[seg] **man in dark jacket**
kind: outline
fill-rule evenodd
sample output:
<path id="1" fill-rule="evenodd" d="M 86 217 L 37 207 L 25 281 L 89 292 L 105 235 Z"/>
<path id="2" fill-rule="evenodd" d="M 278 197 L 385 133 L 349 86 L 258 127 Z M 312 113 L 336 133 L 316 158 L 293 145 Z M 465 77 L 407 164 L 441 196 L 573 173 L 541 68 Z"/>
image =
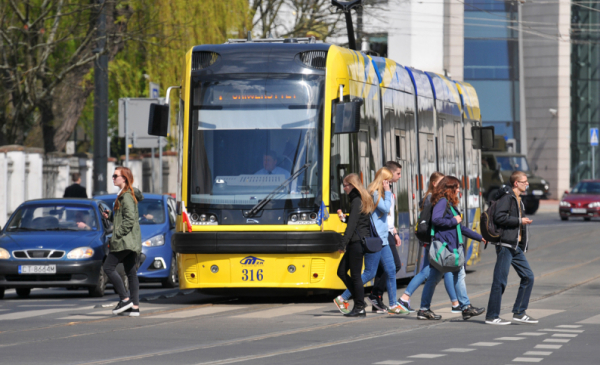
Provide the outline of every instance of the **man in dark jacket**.
<path id="1" fill-rule="evenodd" d="M 513 310 L 513 321 L 523 323 L 539 323 L 536 319 L 530 317 L 526 313 L 534 282 L 534 275 L 524 254 L 528 247 L 528 225 L 532 223 L 532 220 L 524 216 L 525 207 L 519 195 L 526 192 L 529 184 L 525 172 L 515 171 L 510 178 L 511 187 L 503 186 L 499 191 L 497 196 L 498 200 L 495 214 L 493 218 L 497 226 L 503 229 L 500 242 L 495 243 L 496 247 L 497 260 L 495 266 L 486 319 L 486 324 L 505 325 L 512 323 L 500 318 L 501 299 L 507 284 L 507 279 L 510 266 L 514 267 L 521 280 Z"/>
<path id="2" fill-rule="evenodd" d="M 66 198 L 83 198 L 87 199 L 87 195 L 86 188 L 80 185 L 81 183 L 81 177 L 79 173 L 72 173 L 72 180 L 73 184 L 66 188 L 63 197 Z"/>

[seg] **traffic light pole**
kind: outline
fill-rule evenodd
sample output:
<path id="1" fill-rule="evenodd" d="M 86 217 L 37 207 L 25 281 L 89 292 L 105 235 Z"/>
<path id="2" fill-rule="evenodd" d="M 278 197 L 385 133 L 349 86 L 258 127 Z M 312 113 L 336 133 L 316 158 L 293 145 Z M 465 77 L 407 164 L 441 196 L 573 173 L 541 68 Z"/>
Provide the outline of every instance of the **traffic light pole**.
<path id="1" fill-rule="evenodd" d="M 94 165 L 93 170 L 93 190 L 95 195 L 107 192 L 107 182 L 108 178 L 107 171 L 107 150 L 108 108 L 108 56 L 105 50 L 106 44 L 106 17 L 105 0 L 97 0 L 99 12 L 97 33 L 98 41 L 97 48 L 93 51 L 99 54 L 94 64 L 94 81 L 95 85 L 94 104 L 94 152 L 93 161 Z"/>

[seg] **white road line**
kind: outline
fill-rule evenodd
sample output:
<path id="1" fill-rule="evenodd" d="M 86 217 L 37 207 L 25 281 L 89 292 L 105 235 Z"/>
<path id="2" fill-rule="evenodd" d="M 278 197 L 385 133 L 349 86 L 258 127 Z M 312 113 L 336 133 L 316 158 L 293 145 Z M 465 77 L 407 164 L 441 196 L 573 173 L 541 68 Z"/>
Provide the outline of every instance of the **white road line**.
<path id="1" fill-rule="evenodd" d="M 546 339 L 542 341 L 544 342 L 557 343 L 567 343 L 571 340 L 569 339 Z"/>
<path id="2" fill-rule="evenodd" d="M 174 319 L 178 319 L 199 316 L 229 311 L 238 311 L 246 308 L 247 307 L 231 306 L 221 307 L 213 306 L 205 307 L 193 310 L 186 310 L 169 313 L 160 314 L 147 317 L 150 318 L 158 318 L 165 319 L 163 318 Z"/>
<path id="3" fill-rule="evenodd" d="M 455 352 L 459 353 L 466 352 L 474 351 L 477 349 L 465 348 L 450 348 L 442 351 L 449 352 Z"/>
<path id="4" fill-rule="evenodd" d="M 9 313 L 0 315 L 0 320 L 14 320 L 27 318 L 39 316 L 56 313 L 74 311 L 93 309 L 93 305 L 88 307 L 70 308 L 58 308 L 38 310 L 24 311 Z"/>
<path id="5" fill-rule="evenodd" d="M 542 329 L 538 331 L 556 332 L 574 333 L 582 333 L 586 330 L 578 330 L 560 329 Z"/>
<path id="6" fill-rule="evenodd" d="M 539 344 L 534 347 L 534 348 L 539 349 L 559 349 L 563 346 L 561 345 L 553 345 Z"/>
<path id="7" fill-rule="evenodd" d="M 471 346 L 479 346 L 490 347 L 500 345 L 503 343 L 499 342 L 478 342 L 470 345 Z"/>
<path id="8" fill-rule="evenodd" d="M 447 355 L 445 354 L 416 354 L 418 355 L 407 356 L 410 358 L 423 358 L 430 359 L 442 357 Z"/>
<path id="9" fill-rule="evenodd" d="M 578 322 L 576 323 L 587 324 L 600 324 L 600 314 Z"/>
<path id="10" fill-rule="evenodd" d="M 513 358 L 513 362 L 539 362 L 543 360 L 543 358 L 530 358 L 522 357 L 518 357 L 514 359 Z"/>
<path id="11" fill-rule="evenodd" d="M 523 354 L 526 355 L 543 356 L 547 356 L 552 354 L 552 352 L 550 351 L 527 351 L 527 352 Z"/>
<path id="12" fill-rule="evenodd" d="M 379 362 L 372 364 L 375 365 L 398 365 L 407 364 L 412 362 L 414 361 L 402 361 L 392 360 L 389 360 L 385 361 Z"/>
<path id="13" fill-rule="evenodd" d="M 48 307 L 48 305 L 46 304 L 23 304 L 25 305 L 21 305 L 17 306 L 20 308 L 25 307 Z M 51 307 L 72 307 L 76 306 L 76 304 L 52 304 Z"/>
<path id="14" fill-rule="evenodd" d="M 527 309 L 527 314 L 534 318 L 538 319 L 550 316 L 551 315 L 557 314 L 566 311 L 564 310 L 540 309 Z M 512 318 L 513 314 L 511 313 L 505 313 L 507 314 L 500 315 L 500 317 L 506 320 L 511 321 L 512 321 Z"/>
<path id="15" fill-rule="evenodd" d="M 564 334 L 561 333 L 557 334 L 553 334 L 552 337 L 566 337 L 573 338 L 578 336 L 578 334 Z"/>
<path id="16" fill-rule="evenodd" d="M 493 340 L 500 341 L 516 341 L 525 339 L 525 337 L 499 337 L 501 338 L 496 338 Z"/>
<path id="17" fill-rule="evenodd" d="M 583 326 L 580 325 L 559 325 L 555 327 L 562 328 L 570 328 L 574 329 L 575 328 L 579 328 Z"/>
<path id="18" fill-rule="evenodd" d="M 293 314 L 310 311 L 315 311 L 321 308 L 325 308 L 325 306 L 298 306 L 286 305 L 282 307 L 272 308 L 267 310 L 252 312 L 230 317 L 231 318 L 252 318 L 265 319 L 278 317 Z"/>
<path id="19" fill-rule="evenodd" d="M 108 310 L 104 309 L 105 310 L 101 310 L 84 314 L 74 315 L 55 319 L 59 320 L 95 320 L 108 318 L 113 317 L 112 309 Z M 164 306 L 156 307 L 149 307 L 143 306 L 139 308 L 142 315 L 154 311 L 163 309 L 168 307 Z M 123 317 L 128 317 L 124 315 Z"/>
<path id="20" fill-rule="evenodd" d="M 547 333 L 537 332 L 523 332 L 516 335 L 525 336 L 538 336 L 547 335 Z"/>

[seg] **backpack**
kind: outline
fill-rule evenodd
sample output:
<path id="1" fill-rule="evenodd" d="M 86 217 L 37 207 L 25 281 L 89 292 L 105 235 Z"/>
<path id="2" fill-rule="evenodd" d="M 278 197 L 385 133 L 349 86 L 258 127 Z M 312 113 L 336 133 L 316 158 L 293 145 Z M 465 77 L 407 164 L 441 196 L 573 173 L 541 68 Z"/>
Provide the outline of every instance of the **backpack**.
<path id="1" fill-rule="evenodd" d="M 494 217 L 496 212 L 497 206 L 499 199 L 490 202 L 489 206 L 486 211 L 481 214 L 480 221 L 481 236 L 488 242 L 496 243 L 500 242 L 503 231 L 503 229 L 497 226 L 494 221 Z M 486 249 L 487 247 L 487 242 L 483 248 Z"/>
<path id="2" fill-rule="evenodd" d="M 432 242 L 432 238 L 434 234 L 433 230 L 433 226 L 431 222 L 433 209 L 433 206 L 430 199 L 424 199 L 423 204 L 423 208 L 418 217 L 417 222 L 415 229 L 415 235 L 419 241 L 427 244 Z M 447 204 L 444 216 L 449 209 L 449 204 Z"/>
<path id="3" fill-rule="evenodd" d="M 435 240 L 430 244 L 429 251 L 429 259 L 430 265 L 434 267 L 442 273 L 451 272 L 459 272 L 465 263 L 465 260 L 461 227 L 458 223 L 456 229 L 459 243 L 458 248 L 451 251 L 448 247 L 448 243 Z M 451 206 L 452 215 L 457 215 L 457 214 Z"/>

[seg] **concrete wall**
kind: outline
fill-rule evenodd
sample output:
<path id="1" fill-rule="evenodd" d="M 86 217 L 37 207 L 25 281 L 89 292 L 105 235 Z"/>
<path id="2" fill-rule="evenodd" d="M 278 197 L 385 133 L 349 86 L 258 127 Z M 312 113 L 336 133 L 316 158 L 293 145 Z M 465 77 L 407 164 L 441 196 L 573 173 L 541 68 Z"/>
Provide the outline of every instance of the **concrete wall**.
<path id="1" fill-rule="evenodd" d="M 570 46 L 569 39 L 570 17 L 570 2 L 563 0 L 551 3 L 537 4 L 527 2 L 523 7 L 523 21 L 528 23 L 524 38 L 525 97 L 526 109 L 528 158 L 531 165 L 539 167 L 536 173 L 549 181 L 551 194 L 554 199 L 560 198 L 565 190 L 569 189 L 570 163 Z M 550 109 L 558 110 L 555 116 L 551 113 Z"/>

